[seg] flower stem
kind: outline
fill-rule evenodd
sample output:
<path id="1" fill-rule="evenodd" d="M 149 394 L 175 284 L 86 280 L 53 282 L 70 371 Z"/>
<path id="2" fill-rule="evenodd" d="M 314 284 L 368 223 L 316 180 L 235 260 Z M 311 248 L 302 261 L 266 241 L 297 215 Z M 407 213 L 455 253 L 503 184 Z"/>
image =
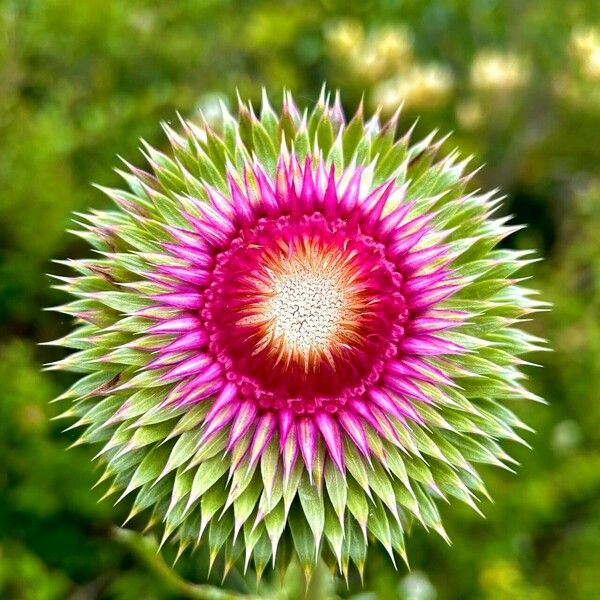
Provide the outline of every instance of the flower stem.
<path id="1" fill-rule="evenodd" d="M 259 600 L 259 596 L 242 594 L 237 592 L 222 589 L 206 584 L 198 584 L 187 581 L 177 574 L 164 560 L 159 552 L 155 540 L 147 536 L 143 536 L 130 530 L 116 527 L 112 530 L 114 539 L 129 549 L 135 556 L 139 560 L 149 568 L 171 589 L 182 596 L 195 600 Z"/>

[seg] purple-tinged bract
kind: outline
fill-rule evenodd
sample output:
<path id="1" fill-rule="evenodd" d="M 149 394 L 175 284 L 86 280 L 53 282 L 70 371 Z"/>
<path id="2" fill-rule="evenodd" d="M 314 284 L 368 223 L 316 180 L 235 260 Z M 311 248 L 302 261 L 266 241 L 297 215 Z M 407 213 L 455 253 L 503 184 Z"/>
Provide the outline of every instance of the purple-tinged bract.
<path id="1" fill-rule="evenodd" d="M 286 562 L 294 553 L 308 572 L 321 555 L 347 575 L 350 562 L 362 569 L 369 540 L 379 540 L 391 555 L 405 557 L 404 530 L 415 519 L 446 537 L 435 502 L 453 495 L 476 509 L 477 495 L 487 493 L 472 463 L 506 466 L 511 460 L 498 443 L 502 439 L 522 441 L 514 430 L 525 427 L 508 407 L 512 399 L 537 399 L 522 387 L 519 356 L 542 343 L 517 327 L 524 316 L 543 307 L 514 275 L 529 261 L 530 252 L 495 248 L 515 228 L 494 215 L 500 201 L 493 193 L 467 192 L 470 177 L 455 153 L 440 159 L 433 135 L 417 143 L 396 134 L 397 115 L 381 127 L 376 116 L 364 123 L 361 108 L 346 125 L 338 100 L 331 105 L 323 95 L 311 114 L 301 113 L 287 93 L 279 116 L 264 98 L 259 118 L 249 105 L 241 104 L 237 120 L 223 108 L 220 124 L 182 122 L 181 133 L 164 125 L 173 149 L 167 155 L 145 145 L 150 172 L 131 167 L 122 174 L 130 191 L 103 188 L 117 208 L 84 215 L 79 234 L 96 250 L 97 258 L 66 261 L 77 272 L 60 286 L 78 298 L 58 309 L 76 318 L 76 330 L 55 343 L 78 350 L 53 366 L 85 373 L 62 397 L 74 402 L 65 414 L 85 428 L 79 442 L 103 444 L 98 454 L 114 492 L 134 498 L 131 517 L 150 509 L 150 522 L 185 547 L 207 541 L 213 558 L 223 550 L 227 567 L 241 555 L 261 572 L 270 560 Z"/>

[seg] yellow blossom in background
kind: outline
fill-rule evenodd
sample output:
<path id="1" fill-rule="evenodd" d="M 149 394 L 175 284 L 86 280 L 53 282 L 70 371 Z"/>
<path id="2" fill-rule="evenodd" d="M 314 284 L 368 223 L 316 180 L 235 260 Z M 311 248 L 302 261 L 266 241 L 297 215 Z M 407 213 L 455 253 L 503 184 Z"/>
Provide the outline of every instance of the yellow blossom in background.
<path id="1" fill-rule="evenodd" d="M 530 68 L 526 61 L 515 53 L 490 50 L 484 50 L 475 55 L 471 68 L 470 79 L 472 87 L 476 90 L 482 92 L 494 92 L 513 91 L 524 86 L 530 78 Z"/>
<path id="2" fill-rule="evenodd" d="M 412 44 L 407 30 L 400 27 L 383 27 L 368 38 L 362 53 L 357 55 L 354 66 L 357 73 L 370 80 L 375 80 L 386 74 L 404 70 L 409 66 L 412 59 Z"/>
<path id="3" fill-rule="evenodd" d="M 594 112 L 600 111 L 600 65 L 600 28 L 594 27 L 581 26 L 573 29 L 568 42 L 568 49 L 571 60 L 570 69 L 564 69 L 554 77 L 552 84 L 555 95 L 560 99 L 576 108 Z"/>
<path id="4" fill-rule="evenodd" d="M 385 112 L 393 112 L 401 103 L 410 108 L 429 109 L 439 107 L 448 101 L 454 86 L 454 77 L 452 72 L 448 67 L 437 64 L 429 64 L 427 65 L 415 65 L 406 72 L 389 79 L 376 86 L 373 91 L 373 100 L 376 105 L 380 105 Z"/>
<path id="5" fill-rule="evenodd" d="M 592 80 L 596 80 L 600 79 L 600 28 L 592 27 L 578 28 L 573 30 L 569 44 L 571 53 L 579 65 L 582 75 L 587 78 Z"/>
<path id="6" fill-rule="evenodd" d="M 373 81 L 390 74 L 407 69 L 412 60 L 412 43 L 408 30 L 401 26 L 386 26 L 373 30 L 367 37 L 360 23 L 350 20 L 341 20 L 326 30 L 325 35 L 329 54 L 342 62 L 347 69 L 355 75 L 367 81 Z"/>
<path id="7" fill-rule="evenodd" d="M 600 111 L 600 86 L 591 84 L 590 82 L 574 76 L 568 73 L 561 73 L 554 78 L 552 84 L 553 90 L 557 97 L 576 108 L 596 112 Z"/>
<path id="8" fill-rule="evenodd" d="M 364 29 L 360 22 L 349 19 L 338 20 L 335 24 L 328 27 L 325 32 L 325 38 L 329 53 L 334 56 L 342 58 L 352 56 L 359 53 L 362 49 L 364 42 Z"/>
<path id="9" fill-rule="evenodd" d="M 482 125 L 484 118 L 484 113 L 482 105 L 478 100 L 473 99 L 469 99 L 458 102 L 456 106 L 456 118 L 461 127 L 467 130 L 472 130 Z"/>
<path id="10" fill-rule="evenodd" d="M 403 62 L 411 59 L 412 55 L 412 43 L 407 29 L 403 27 L 397 27 L 387 26 L 380 29 L 372 41 L 372 46 L 380 60 L 390 66 L 397 66 Z"/>

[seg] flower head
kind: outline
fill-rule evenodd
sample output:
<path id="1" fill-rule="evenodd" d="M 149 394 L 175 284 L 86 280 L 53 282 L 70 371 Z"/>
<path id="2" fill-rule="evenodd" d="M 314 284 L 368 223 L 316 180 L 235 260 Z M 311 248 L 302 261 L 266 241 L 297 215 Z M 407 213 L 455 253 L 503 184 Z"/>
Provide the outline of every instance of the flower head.
<path id="1" fill-rule="evenodd" d="M 536 349 L 541 341 L 515 327 L 523 316 L 543 306 L 513 277 L 530 253 L 494 247 L 516 228 L 492 216 L 500 202 L 493 194 L 464 191 L 470 178 L 456 154 L 436 159 L 441 143 L 396 136 L 396 117 L 381 127 L 376 117 L 365 123 L 360 109 L 347 125 L 339 104 L 322 97 L 311 114 L 301 113 L 287 93 L 279 116 L 264 98 L 260 118 L 244 103 L 236 120 L 224 109 L 219 129 L 182 121 L 182 134 L 165 125 L 173 150 L 167 155 L 145 145 L 150 172 L 131 167 L 122 174 L 130 190 L 105 189 L 117 208 L 85 215 L 79 234 L 95 248 L 97 258 L 65 261 L 77 274 L 63 279 L 62 287 L 78 298 L 58 309 L 76 318 L 77 329 L 56 343 L 78 350 L 54 366 L 85 373 L 62 397 L 75 401 L 68 411 L 84 429 L 79 442 L 98 443 L 112 491 L 134 498 L 130 517 L 150 511 L 150 522 L 184 547 L 206 542 L 213 558 L 222 551 L 228 566 L 243 552 L 246 563 L 253 559 L 260 574 L 270 560 L 285 562 L 292 551 L 308 572 L 320 555 L 346 573 L 351 563 L 362 569 L 369 539 L 379 540 L 392 556 L 405 556 L 404 530 L 413 519 L 445 536 L 435 500 L 454 496 L 476 508 L 476 495 L 487 493 L 472 463 L 510 464 L 497 440 L 521 440 L 515 430 L 526 426 L 506 407 L 511 399 L 537 398 L 520 385 L 519 354 Z"/>

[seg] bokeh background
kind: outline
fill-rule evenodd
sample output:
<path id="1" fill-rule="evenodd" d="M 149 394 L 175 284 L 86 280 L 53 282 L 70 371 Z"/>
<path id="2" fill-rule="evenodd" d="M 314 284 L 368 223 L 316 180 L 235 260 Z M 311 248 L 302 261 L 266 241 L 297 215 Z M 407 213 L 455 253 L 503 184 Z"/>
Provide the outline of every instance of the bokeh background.
<path id="1" fill-rule="evenodd" d="M 55 351 L 36 343 L 64 335 L 70 323 L 42 308 L 65 300 L 49 288 L 50 259 L 81 256 L 87 250 L 68 233 L 72 213 L 106 202 L 89 184 L 117 185 L 116 154 L 140 165 L 139 137 L 165 147 L 159 121 L 176 121 L 176 111 L 195 119 L 201 109 L 211 119 L 220 98 L 235 109 L 235 89 L 259 102 L 261 84 L 271 90 L 275 105 L 284 86 L 310 105 L 324 81 L 341 90 L 346 111 L 355 109 L 363 93 L 366 107 L 389 115 L 404 101 L 403 125 L 408 129 L 418 115 L 417 136 L 435 128 L 454 132 L 445 149 L 459 148 L 487 166 L 475 177 L 478 187 L 501 187 L 507 194 L 506 210 L 530 227 L 507 241 L 510 246 L 535 246 L 545 260 L 531 269 L 535 284 L 555 308 L 537 317 L 529 329 L 548 338 L 555 351 L 532 358 L 545 367 L 528 371 L 533 391 L 547 398 L 551 405 L 522 405 L 517 412 L 538 431 L 527 439 L 536 449 L 511 448 L 522 464 L 517 475 L 489 470 L 484 473 L 496 503 L 484 502 L 485 521 L 462 506 L 441 507 L 453 545 L 417 530 L 410 540 L 411 573 L 402 564 L 396 573 L 380 551 L 372 551 L 366 569 L 364 593 L 356 579 L 336 590 L 340 597 L 374 599 L 592 600 L 600 595 L 600 5 L 592 0 L 378 0 L 263 1 L 189 0 L 0 0 L 0 599 L 170 599 L 184 596 L 112 538 L 110 526 L 124 516 L 126 508 L 97 501 L 103 490 L 89 491 L 95 480 L 89 449 L 64 450 L 75 433 L 60 434 L 63 423 L 49 421 L 60 409 L 48 402 L 70 379 L 39 371 L 42 363 L 57 358 Z M 207 578 L 202 555 L 182 560 L 179 570 L 193 581 Z M 227 586 L 244 589 L 240 576 L 227 579 Z"/>

